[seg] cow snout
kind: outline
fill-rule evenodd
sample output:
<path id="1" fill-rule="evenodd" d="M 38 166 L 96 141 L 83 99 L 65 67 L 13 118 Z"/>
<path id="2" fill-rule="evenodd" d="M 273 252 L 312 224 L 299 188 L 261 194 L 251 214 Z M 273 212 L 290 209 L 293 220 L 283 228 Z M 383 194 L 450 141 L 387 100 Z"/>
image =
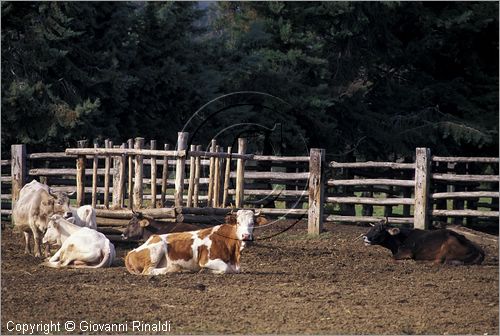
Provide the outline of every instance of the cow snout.
<path id="1" fill-rule="evenodd" d="M 243 240 L 252 240 L 252 236 L 249 234 L 243 234 L 242 237 Z"/>
<path id="2" fill-rule="evenodd" d="M 72 217 L 72 212 L 68 211 L 64 213 L 63 218 L 67 219 L 71 217 Z"/>
<path id="3" fill-rule="evenodd" d="M 127 234 L 126 236 L 125 233 L 122 233 L 121 237 L 123 240 L 127 240 L 128 238 Z"/>
<path id="4" fill-rule="evenodd" d="M 367 245 L 371 245 L 371 242 L 367 236 L 363 236 L 363 240 L 366 246 Z"/>

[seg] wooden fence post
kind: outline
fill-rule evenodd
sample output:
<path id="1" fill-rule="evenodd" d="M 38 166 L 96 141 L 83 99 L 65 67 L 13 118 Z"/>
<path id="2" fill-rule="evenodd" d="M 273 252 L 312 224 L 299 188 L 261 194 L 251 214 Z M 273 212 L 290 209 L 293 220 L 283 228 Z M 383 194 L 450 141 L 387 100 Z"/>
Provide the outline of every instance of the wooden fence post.
<path id="1" fill-rule="evenodd" d="M 414 228 L 424 230 L 428 228 L 429 220 L 428 212 L 429 210 L 429 196 L 431 168 L 431 153 L 429 148 L 417 148 L 416 151 L 415 185 L 415 195 L 414 218 Z"/>
<path id="2" fill-rule="evenodd" d="M 92 193 L 91 204 L 93 208 L 96 208 L 97 200 L 97 180 L 98 160 L 98 156 L 97 154 L 93 156 L 93 160 L 92 179 Z M 94 148 L 98 148 L 98 143 L 96 142 L 98 141 L 94 142 Z"/>
<path id="3" fill-rule="evenodd" d="M 175 207 L 182 207 L 183 201 L 184 182 L 185 170 L 185 154 L 177 157 L 176 167 L 175 190 L 174 196 L 175 202 Z M 189 134 L 188 132 L 178 132 L 178 136 L 177 149 L 179 151 L 185 151 L 187 147 L 187 142 Z"/>
<path id="4" fill-rule="evenodd" d="M 231 160 L 230 156 L 225 159 L 226 166 L 225 164 L 225 168 L 224 180 L 223 193 L 223 200 L 222 207 L 225 208 L 227 204 L 228 198 L 228 193 L 230 177 Z M 231 155 L 232 148 L 230 145 L 227 149 L 227 153 Z"/>
<path id="5" fill-rule="evenodd" d="M 215 158 L 210 156 L 209 161 L 210 162 L 209 169 L 209 179 L 207 195 L 207 207 L 212 207 L 214 206 L 213 197 L 214 184 L 215 168 L 214 170 L 215 164 Z M 216 140 L 212 138 L 211 143 L 210 151 L 211 153 L 215 152 L 216 148 Z"/>
<path id="6" fill-rule="evenodd" d="M 200 156 L 197 156 L 195 160 L 195 177 L 194 181 L 193 200 L 193 205 L 194 207 L 198 207 L 199 201 L 199 183 L 201 171 L 201 160 Z M 201 151 L 201 145 L 197 145 L 196 147 L 196 151 Z"/>
<path id="7" fill-rule="evenodd" d="M 133 192 L 133 207 L 137 209 L 142 208 L 143 204 L 143 155 L 135 155 L 135 178 Z M 135 144 L 134 149 L 142 149 L 144 144 L 144 138 L 138 137 L 135 140 Z"/>
<path id="8" fill-rule="evenodd" d="M 152 207 L 156 209 L 156 204 L 157 186 L 156 181 L 157 183 L 157 173 L 156 156 L 151 156 L 151 193 Z M 150 140 L 150 149 L 155 151 L 156 147 L 156 140 Z"/>
<path id="9" fill-rule="evenodd" d="M 132 155 L 128 155 L 128 198 L 129 202 L 128 203 L 128 207 L 133 210 L 133 170 L 134 172 L 133 165 L 133 157 Z M 134 147 L 134 143 L 133 139 L 128 139 L 128 148 L 131 149 Z"/>
<path id="10" fill-rule="evenodd" d="M 26 144 L 16 144 L 11 146 L 11 168 L 12 190 L 12 208 L 14 207 L 15 203 L 19 198 L 20 191 L 26 182 L 27 176 L 27 161 Z"/>
<path id="11" fill-rule="evenodd" d="M 324 194 L 324 190 L 325 184 L 323 170 L 324 170 L 325 150 L 323 149 L 312 148 L 310 152 L 309 171 L 309 184 L 308 182 L 309 198 L 308 223 L 308 234 L 318 235 L 322 232 L 323 224 Z"/>
<path id="12" fill-rule="evenodd" d="M 244 170 L 245 163 L 244 159 L 239 158 L 237 159 L 236 180 L 236 191 L 235 204 L 236 208 L 243 208 L 244 190 Z M 238 154 L 245 154 L 246 152 L 247 142 L 246 138 L 238 138 Z"/>
<path id="13" fill-rule="evenodd" d="M 164 155 L 163 160 L 162 180 L 161 191 L 161 206 L 159 207 L 164 207 L 165 205 L 165 201 L 167 188 L 168 170 L 168 157 Z M 167 151 L 169 150 L 169 144 L 164 144 L 164 150 Z"/>
<path id="14" fill-rule="evenodd" d="M 104 185 L 104 204 L 105 208 L 109 208 L 109 195 L 110 177 L 110 173 L 111 159 L 110 155 L 106 155 L 105 158 L 105 164 Z M 113 142 L 106 138 L 105 143 L 105 148 L 111 148 L 113 147 L 112 143 Z"/>
<path id="15" fill-rule="evenodd" d="M 188 192 L 187 201 L 187 207 L 192 207 L 193 202 L 192 198 L 193 198 L 194 185 L 195 179 L 195 157 L 191 155 L 190 159 L 189 180 Z M 191 151 L 195 151 L 196 147 L 196 145 L 191 145 L 190 149 Z"/>
<path id="16" fill-rule="evenodd" d="M 86 155 L 79 155 L 76 160 L 76 187 L 77 195 L 76 206 L 79 207 L 84 205 L 85 197 L 85 177 L 86 159 Z M 87 140 L 81 140 L 77 142 L 77 148 L 87 148 Z"/>
<path id="17" fill-rule="evenodd" d="M 125 158 L 124 154 L 119 156 L 113 156 L 113 168 L 114 172 L 113 179 L 113 189 L 112 200 L 113 208 L 122 208 L 124 205 L 124 200 L 125 178 Z M 125 149 L 125 142 L 120 146 L 113 146 L 117 148 Z"/>
<path id="18" fill-rule="evenodd" d="M 214 169 L 213 190 L 213 201 L 212 206 L 215 207 L 219 207 L 220 205 L 220 159 L 221 158 L 217 157 L 214 160 Z M 216 153 L 220 152 L 220 148 L 217 144 L 215 151 Z"/>

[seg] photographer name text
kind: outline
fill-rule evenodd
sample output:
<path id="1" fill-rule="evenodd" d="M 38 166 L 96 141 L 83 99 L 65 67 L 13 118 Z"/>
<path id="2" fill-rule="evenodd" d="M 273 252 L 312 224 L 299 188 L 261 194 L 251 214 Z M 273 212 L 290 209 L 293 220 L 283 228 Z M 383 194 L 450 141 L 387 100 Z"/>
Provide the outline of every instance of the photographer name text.
<path id="1" fill-rule="evenodd" d="M 6 329 L 9 333 L 13 333 L 25 335 L 51 334 L 55 333 L 74 332 L 94 333 L 113 332 L 136 332 L 159 333 L 170 333 L 172 328 L 171 321 L 143 322 L 145 321 L 127 321 L 120 323 L 98 323 L 91 321 L 76 321 L 54 322 L 53 321 L 45 322 L 41 321 L 37 323 L 17 323 L 13 321 L 8 321 L 6 324 Z"/>

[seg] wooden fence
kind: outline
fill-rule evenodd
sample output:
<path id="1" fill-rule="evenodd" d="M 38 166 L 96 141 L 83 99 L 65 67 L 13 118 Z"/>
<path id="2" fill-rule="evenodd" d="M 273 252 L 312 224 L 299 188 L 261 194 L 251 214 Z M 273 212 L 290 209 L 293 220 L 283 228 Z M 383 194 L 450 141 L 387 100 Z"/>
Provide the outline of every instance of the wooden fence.
<path id="1" fill-rule="evenodd" d="M 462 224 L 465 216 L 469 224 L 478 220 L 491 221 L 497 224 L 499 215 L 498 206 L 499 191 L 498 158 L 472 157 L 448 157 L 432 156 L 428 148 L 416 148 L 415 163 L 386 162 L 361 162 L 349 163 L 329 162 L 328 166 L 333 172 L 326 182 L 327 188 L 326 204 L 341 206 L 341 209 L 331 211 L 326 217 L 326 221 L 347 222 L 373 222 L 388 217 L 390 223 L 411 224 L 417 228 L 427 229 L 432 221 L 445 222 L 451 216 L 453 224 Z M 384 207 L 383 215 L 373 216 L 373 206 Z M 396 206 L 402 207 L 400 214 L 394 214 L 392 209 Z M 356 215 L 355 205 L 361 206 L 361 216 Z"/>
<path id="2" fill-rule="evenodd" d="M 198 145 L 188 146 L 188 133 L 179 132 L 176 148 L 165 143 L 159 150 L 155 139 L 146 144 L 144 138 L 131 139 L 117 146 L 106 140 L 103 147 L 94 144 L 90 147 L 86 141 L 79 141 L 78 146 L 59 153 L 27 153 L 25 145 L 12 145 L 12 160 L 2 160 L 2 216 L 10 215 L 11 201 L 15 202 L 22 186 L 30 179 L 36 178 L 48 184 L 55 190 L 71 192 L 76 191 L 76 205 L 91 204 L 97 208 L 99 229 L 109 234 L 119 234 L 131 216 L 129 209 L 138 209 L 164 222 L 212 223 L 222 219 L 228 207 L 237 208 L 249 207 L 261 209 L 262 213 L 273 216 L 292 218 L 308 216 L 308 232 L 318 234 L 322 229 L 323 221 L 346 222 L 374 222 L 387 216 L 391 223 L 412 224 L 418 228 L 427 228 L 432 220 L 446 221 L 451 216 L 455 224 L 464 218 L 468 221 L 487 218 L 498 221 L 498 158 L 457 158 L 431 156 L 430 149 L 417 148 L 415 162 L 326 162 L 324 149 L 310 149 L 310 156 L 272 156 L 248 154 L 246 138 L 238 139 L 238 148 L 224 148 L 212 140 L 206 152 Z M 374 207 L 383 207 L 383 214 L 374 215 Z M 397 213 L 393 212 L 394 207 L 403 208 Z M 453 210 L 449 210 L 448 201 L 452 202 Z"/>

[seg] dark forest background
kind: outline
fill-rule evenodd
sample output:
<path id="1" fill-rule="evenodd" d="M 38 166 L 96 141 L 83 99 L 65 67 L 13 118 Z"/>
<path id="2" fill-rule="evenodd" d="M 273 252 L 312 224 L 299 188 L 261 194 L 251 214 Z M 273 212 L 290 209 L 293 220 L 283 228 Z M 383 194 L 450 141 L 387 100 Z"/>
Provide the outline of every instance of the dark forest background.
<path id="1" fill-rule="evenodd" d="M 259 91 L 279 98 L 255 94 L 233 95 L 216 101 L 204 110 L 205 115 L 213 114 L 197 134 L 197 143 L 207 143 L 218 131 L 237 123 L 258 123 L 271 129 L 280 123 L 280 136 L 287 145 L 278 150 L 285 155 L 298 154 L 305 139 L 309 147 L 325 148 L 332 159 L 403 159 L 412 157 L 417 146 L 429 147 L 439 155 L 498 156 L 499 97 L 498 2 L 98 2 L 1 2 L 2 128 L 2 154 L 8 155 L 12 143 L 26 143 L 30 152 L 56 150 L 74 146 L 79 139 L 102 140 L 108 138 L 118 143 L 137 136 L 172 143 L 195 111 L 208 102 L 224 94 L 239 91 Z"/>

